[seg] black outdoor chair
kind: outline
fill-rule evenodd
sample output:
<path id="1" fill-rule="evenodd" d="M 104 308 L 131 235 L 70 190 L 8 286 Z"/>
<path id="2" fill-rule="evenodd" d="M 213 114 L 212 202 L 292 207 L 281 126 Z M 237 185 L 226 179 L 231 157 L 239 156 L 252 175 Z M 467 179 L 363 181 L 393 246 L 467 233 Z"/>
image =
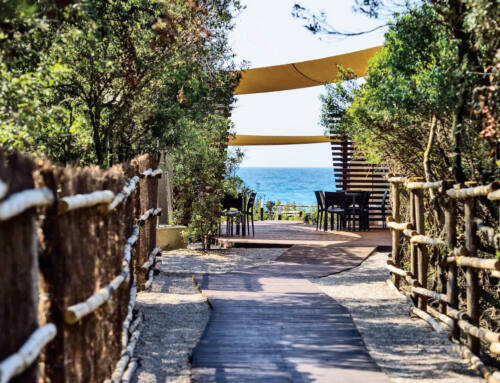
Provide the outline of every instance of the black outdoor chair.
<path id="1" fill-rule="evenodd" d="M 370 206 L 369 204 L 371 193 L 370 191 L 362 191 L 360 201 L 358 205 L 359 226 L 360 230 L 370 230 L 369 220 Z"/>
<path id="2" fill-rule="evenodd" d="M 226 235 L 228 236 L 233 235 L 233 224 L 236 223 L 236 234 L 239 235 L 240 230 L 240 226 L 242 215 L 243 196 L 241 194 L 237 197 L 230 195 L 225 195 L 222 202 L 222 213 L 226 218 Z"/>
<path id="3" fill-rule="evenodd" d="M 351 192 L 347 192 L 346 196 L 348 200 L 347 217 L 348 229 L 351 230 L 356 231 L 356 220 L 358 223 L 358 230 L 369 230 L 369 201 L 371 193 L 370 191 L 353 191 Z"/>
<path id="4" fill-rule="evenodd" d="M 325 196 L 323 192 L 324 191 L 314 191 L 317 202 L 317 207 L 318 215 L 316 225 L 316 232 L 320 227 L 321 229 L 322 221 L 324 219 L 324 215 L 326 215 L 325 202 Z"/>
<path id="5" fill-rule="evenodd" d="M 386 208 L 387 200 L 389 192 L 390 191 L 386 190 L 383 195 L 381 203 L 381 209 L 382 223 L 382 227 L 384 228 L 388 227 L 386 225 Z"/>
<path id="6" fill-rule="evenodd" d="M 344 191 L 339 191 L 335 192 L 325 192 L 325 201 L 326 213 L 324 225 L 324 230 L 327 231 L 328 227 L 328 216 L 330 213 L 330 225 L 331 229 L 334 229 L 334 215 L 336 219 L 337 230 L 345 230 L 346 226 L 346 220 L 347 204 L 346 195 Z"/>
<path id="7" fill-rule="evenodd" d="M 254 226 L 254 206 L 256 197 L 256 193 L 252 192 L 250 195 L 245 211 L 243 213 L 245 217 L 245 222 L 246 220 L 248 235 L 250 232 L 250 221 L 251 219 L 252 228 L 252 232 L 253 236 L 255 235 Z"/>

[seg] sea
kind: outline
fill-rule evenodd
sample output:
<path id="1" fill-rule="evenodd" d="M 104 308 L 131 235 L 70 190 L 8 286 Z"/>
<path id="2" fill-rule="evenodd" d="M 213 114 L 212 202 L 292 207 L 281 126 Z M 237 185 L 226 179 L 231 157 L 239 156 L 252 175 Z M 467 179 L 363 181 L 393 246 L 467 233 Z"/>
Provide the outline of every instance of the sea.
<path id="1" fill-rule="evenodd" d="M 283 204 L 316 205 L 316 199 L 314 193 L 315 190 L 331 191 L 335 191 L 334 177 L 332 167 L 311 168 L 285 167 L 240 167 L 236 174 L 243 179 L 245 185 L 257 193 L 257 199 L 271 200 L 276 202 L 279 201 Z"/>

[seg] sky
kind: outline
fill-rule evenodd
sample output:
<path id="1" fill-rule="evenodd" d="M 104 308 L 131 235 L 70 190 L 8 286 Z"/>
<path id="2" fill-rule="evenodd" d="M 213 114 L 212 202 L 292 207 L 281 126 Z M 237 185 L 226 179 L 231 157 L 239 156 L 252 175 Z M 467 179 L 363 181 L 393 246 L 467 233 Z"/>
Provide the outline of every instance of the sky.
<path id="1" fill-rule="evenodd" d="M 339 39 L 321 39 L 304 28 L 300 20 L 291 17 L 292 6 L 299 1 L 302 6 L 318 11 L 325 11 L 330 24 L 341 30 L 356 31 L 368 29 L 378 25 L 379 21 L 368 18 L 352 11 L 353 0 L 242 0 L 246 7 L 235 20 L 235 27 L 230 36 L 230 42 L 236 55 L 237 63 L 245 60 L 249 62 L 249 68 L 283 64 L 321 58 L 373 47 L 383 43 L 383 30 L 366 35 Z M 321 110 L 320 95 L 326 93 L 323 86 L 309 88 L 238 96 L 231 118 L 235 125 L 237 134 L 272 135 L 322 135 L 325 131 L 319 124 Z M 241 166 L 266 167 L 331 167 L 330 143 L 319 144 L 244 147 L 245 157 Z"/>

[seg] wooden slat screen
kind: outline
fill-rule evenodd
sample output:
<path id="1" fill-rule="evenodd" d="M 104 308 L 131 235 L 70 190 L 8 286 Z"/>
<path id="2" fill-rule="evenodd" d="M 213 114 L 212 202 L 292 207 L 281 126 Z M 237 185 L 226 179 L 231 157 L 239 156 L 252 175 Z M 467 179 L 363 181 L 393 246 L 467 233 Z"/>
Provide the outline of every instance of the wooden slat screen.
<path id="1" fill-rule="evenodd" d="M 382 198 L 385 191 L 389 189 L 389 185 L 386 179 L 387 169 L 382 166 L 368 163 L 363 156 L 355 151 L 353 143 L 348 137 L 336 135 L 331 135 L 331 144 L 333 167 L 336 189 L 341 190 L 354 191 L 358 190 L 371 191 L 370 206 L 370 213 L 369 218 L 373 226 L 381 226 L 382 222 L 381 207 Z M 386 216 L 390 214 L 390 205 L 388 199 L 386 202 Z"/>

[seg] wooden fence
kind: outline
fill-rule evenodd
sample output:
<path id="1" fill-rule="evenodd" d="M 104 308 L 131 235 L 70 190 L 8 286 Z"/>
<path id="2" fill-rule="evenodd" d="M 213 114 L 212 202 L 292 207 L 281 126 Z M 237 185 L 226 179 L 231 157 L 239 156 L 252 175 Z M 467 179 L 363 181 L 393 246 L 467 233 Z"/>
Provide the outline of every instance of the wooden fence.
<path id="1" fill-rule="evenodd" d="M 392 282 L 396 288 L 411 297 L 416 306 L 412 309 L 412 313 L 425 320 L 437 331 L 449 331 L 452 342 L 459 345 L 462 354 L 490 382 L 500 382 L 500 374 L 487 367 L 478 357 L 484 356 L 497 363 L 500 352 L 500 334 L 483 327 L 480 323 L 481 316 L 484 312 L 480 306 L 481 292 L 487 285 L 490 289 L 497 285 L 500 274 L 500 259 L 496 257 L 498 253 L 500 235 L 496 229 L 498 222 L 494 226 L 486 226 L 478 217 L 479 199 L 488 199 L 492 204 L 500 200 L 500 184 L 496 182 L 483 186 L 477 186 L 471 182 L 466 185 L 453 185 L 449 181 L 423 182 L 422 179 L 391 176 L 388 179 L 391 185 L 392 217 L 388 217 L 387 224 L 392 233 L 392 253 L 387 266 L 392 276 Z M 444 226 L 434 233 L 443 233 L 440 239 L 437 234 L 430 236 L 427 232 L 430 226 L 426 224 L 432 209 L 425 210 L 425 206 L 432 206 L 428 192 L 434 198 L 440 198 L 444 206 Z M 406 193 L 406 221 L 402 217 L 402 193 Z M 489 245 L 480 247 L 480 237 Z M 429 280 L 428 275 L 434 275 L 434 281 Z M 490 302 L 488 309 L 494 308 Z M 402 258 L 406 254 L 406 263 Z"/>
<path id="2" fill-rule="evenodd" d="M 127 381 L 137 364 L 133 356 L 135 345 L 140 335 L 142 316 L 135 308 L 136 292 L 150 287 L 156 255 L 160 252 L 155 244 L 156 218 L 162 212 L 157 207 L 157 184 L 161 171 L 156 169 L 158 161 L 149 155 L 141 156 L 128 163 L 105 170 L 92 168 L 57 167 L 45 161 L 34 161 L 17 154 L 5 154 L 0 150 L 0 326 L 4 333 L 0 340 L 0 383 L 14 379 L 20 382 L 48 381 L 53 382 L 112 382 Z"/>

